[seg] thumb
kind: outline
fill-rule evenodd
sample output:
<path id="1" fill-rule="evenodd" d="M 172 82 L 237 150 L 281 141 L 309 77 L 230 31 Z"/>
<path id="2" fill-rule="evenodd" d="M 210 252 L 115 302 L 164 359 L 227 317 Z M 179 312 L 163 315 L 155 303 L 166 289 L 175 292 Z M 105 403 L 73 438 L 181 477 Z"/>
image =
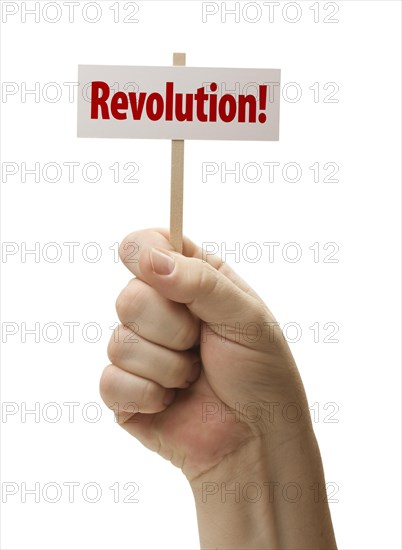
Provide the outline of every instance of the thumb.
<path id="1" fill-rule="evenodd" d="M 185 257 L 178 253 L 159 248 L 144 249 L 139 260 L 138 276 L 150 285 L 160 294 L 173 301 L 185 304 L 194 314 L 206 323 L 224 324 L 236 328 L 239 324 L 256 323 L 263 329 L 262 323 L 267 320 L 267 311 L 262 301 L 244 291 L 217 269 L 202 259 Z"/>

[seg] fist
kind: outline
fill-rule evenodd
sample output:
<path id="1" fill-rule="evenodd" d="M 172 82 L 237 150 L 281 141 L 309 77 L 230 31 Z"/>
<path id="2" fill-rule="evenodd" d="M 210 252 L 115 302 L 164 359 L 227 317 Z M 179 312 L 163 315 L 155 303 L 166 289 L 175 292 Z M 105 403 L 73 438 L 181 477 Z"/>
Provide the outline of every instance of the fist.
<path id="1" fill-rule="evenodd" d="M 308 412 L 304 391 L 294 360 L 273 316 L 259 296 L 228 266 L 215 256 L 205 257 L 203 250 L 185 238 L 183 255 L 173 251 L 165 230 L 144 230 L 129 235 L 120 246 L 120 257 L 135 277 L 119 295 L 115 306 L 121 323 L 112 336 L 108 349 L 110 364 L 103 372 L 100 383 L 100 391 L 105 404 L 114 409 L 119 424 L 148 447 L 181 468 L 190 480 L 213 467 L 245 445 L 253 446 L 259 437 L 267 437 L 277 426 L 271 417 L 270 403 L 294 402 Z M 250 402 L 259 404 L 262 412 L 257 422 L 237 413 Z M 133 244 L 140 254 L 135 258 L 127 252 L 133 250 Z"/>

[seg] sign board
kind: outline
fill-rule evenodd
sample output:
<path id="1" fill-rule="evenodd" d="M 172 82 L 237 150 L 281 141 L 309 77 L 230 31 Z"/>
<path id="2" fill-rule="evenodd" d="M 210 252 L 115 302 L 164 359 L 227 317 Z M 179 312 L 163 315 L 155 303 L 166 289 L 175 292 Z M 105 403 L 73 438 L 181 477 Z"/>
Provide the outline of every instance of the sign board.
<path id="1" fill-rule="evenodd" d="M 133 138 L 182 140 L 186 139 L 211 140 L 279 140 L 280 69 L 222 68 L 204 68 L 180 66 L 128 66 L 80 65 L 78 77 L 79 83 L 78 106 L 78 137 L 107 138 Z"/>

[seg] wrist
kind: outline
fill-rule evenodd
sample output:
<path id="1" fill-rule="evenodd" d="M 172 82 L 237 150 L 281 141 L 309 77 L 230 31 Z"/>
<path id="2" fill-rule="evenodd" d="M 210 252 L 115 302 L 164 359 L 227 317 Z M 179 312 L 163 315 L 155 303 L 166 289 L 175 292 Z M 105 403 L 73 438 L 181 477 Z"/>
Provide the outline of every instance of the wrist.
<path id="1" fill-rule="evenodd" d="M 282 430 L 278 422 L 267 430 L 266 424 L 255 429 L 255 435 L 240 444 L 236 450 L 223 457 L 220 462 L 201 474 L 189 480 L 190 485 L 196 498 L 202 501 L 208 501 L 208 494 L 207 485 L 215 483 L 228 485 L 239 481 L 248 480 L 269 481 L 269 477 L 278 469 L 290 471 L 294 469 L 295 459 L 295 451 L 298 455 L 301 448 L 309 455 L 316 453 L 317 444 L 311 422 L 288 425 L 282 425 Z"/>
<path id="2" fill-rule="evenodd" d="M 271 505 L 261 498 L 265 480 L 268 478 L 267 465 L 268 460 L 265 437 L 257 437 L 240 447 L 236 452 L 226 456 L 220 463 L 190 482 L 194 496 L 199 527 L 201 548 L 227 549 L 272 548 L 277 548 L 276 532 L 272 527 L 274 521 L 269 519 L 273 510 Z"/>
<path id="3" fill-rule="evenodd" d="M 314 490 L 319 485 L 325 496 L 325 484 L 317 442 L 311 425 L 296 426 L 285 435 L 276 431 L 255 438 L 242 445 L 236 452 L 226 456 L 218 465 L 194 479 L 190 483 L 195 499 L 202 548 L 248 549 L 255 548 L 294 548 L 319 547 L 329 549 L 336 548 L 328 507 L 324 497 L 317 503 Z"/>

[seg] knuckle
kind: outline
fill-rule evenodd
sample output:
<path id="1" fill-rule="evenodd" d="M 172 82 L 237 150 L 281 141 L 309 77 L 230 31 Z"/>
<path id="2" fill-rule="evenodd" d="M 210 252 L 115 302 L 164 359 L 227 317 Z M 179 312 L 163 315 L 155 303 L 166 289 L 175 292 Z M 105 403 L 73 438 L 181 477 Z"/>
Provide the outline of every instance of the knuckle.
<path id="1" fill-rule="evenodd" d="M 103 371 L 100 380 L 99 388 L 100 394 L 104 402 L 107 404 L 111 401 L 113 401 L 113 397 L 116 393 L 117 385 L 117 377 L 118 373 L 114 365 L 108 365 Z"/>
<path id="2" fill-rule="evenodd" d="M 122 262 L 127 265 L 134 264 L 138 263 L 139 259 L 139 245 L 135 239 L 135 234 L 131 234 L 125 237 L 119 247 L 119 256 Z"/>
<path id="3" fill-rule="evenodd" d="M 155 402 L 158 398 L 159 386 L 155 383 L 150 380 L 144 379 L 142 381 L 142 387 L 139 398 L 139 405 L 141 409 L 145 411 L 148 410 L 152 410 Z"/>
<path id="4" fill-rule="evenodd" d="M 126 312 L 128 303 L 130 299 L 129 294 L 128 286 L 121 291 L 116 300 L 115 307 L 117 313 L 119 317 L 125 314 Z"/>
<path id="5" fill-rule="evenodd" d="M 269 312 L 265 306 L 264 304 L 261 304 L 257 302 L 255 305 L 255 314 L 256 322 L 258 323 L 262 326 L 270 319 Z"/>
<path id="6" fill-rule="evenodd" d="M 186 350 L 192 347 L 197 338 L 198 334 L 198 330 L 193 324 L 187 323 L 182 323 L 178 325 L 178 326 L 172 338 L 171 345 L 173 348 L 182 351 Z"/>
<path id="7" fill-rule="evenodd" d="M 197 298 L 201 296 L 204 297 L 210 296 L 214 291 L 219 282 L 219 274 L 216 269 L 209 264 L 204 262 L 201 267 L 192 274 L 193 280 L 193 290 L 196 297 Z"/>
<path id="8" fill-rule="evenodd" d="M 121 324 L 115 330 L 112 336 L 109 341 L 107 352 L 108 357 L 112 364 L 119 365 L 119 364 L 124 356 L 125 352 L 124 343 L 122 340 L 122 333 L 127 330 Z"/>
<path id="9" fill-rule="evenodd" d="M 168 368 L 164 369 L 166 373 L 165 379 L 162 383 L 163 387 L 168 388 L 184 388 L 188 386 L 187 380 L 192 371 L 192 366 L 199 360 L 194 353 L 185 351 L 186 352 L 176 352 L 175 356 Z"/>
<path id="10" fill-rule="evenodd" d="M 185 381 L 185 377 L 183 374 L 183 369 L 176 365 L 167 370 L 167 371 L 163 381 L 161 382 L 164 388 L 171 388 L 180 387 Z"/>
<path id="11" fill-rule="evenodd" d="M 213 293 L 217 286 L 219 282 L 219 273 L 212 266 L 208 264 L 204 264 L 204 269 L 201 270 L 201 275 L 199 281 L 199 287 L 201 291 L 204 296 L 209 296 Z"/>
<path id="12" fill-rule="evenodd" d="M 116 311 L 120 320 L 123 322 L 133 321 L 136 316 L 143 310 L 147 302 L 146 295 L 146 289 L 140 281 L 133 279 L 120 293 L 116 301 Z"/>
<path id="13" fill-rule="evenodd" d="M 167 388 L 184 388 L 188 386 L 187 380 L 188 374 L 188 368 L 182 367 L 180 368 L 177 367 L 167 383 L 163 385 Z"/>

